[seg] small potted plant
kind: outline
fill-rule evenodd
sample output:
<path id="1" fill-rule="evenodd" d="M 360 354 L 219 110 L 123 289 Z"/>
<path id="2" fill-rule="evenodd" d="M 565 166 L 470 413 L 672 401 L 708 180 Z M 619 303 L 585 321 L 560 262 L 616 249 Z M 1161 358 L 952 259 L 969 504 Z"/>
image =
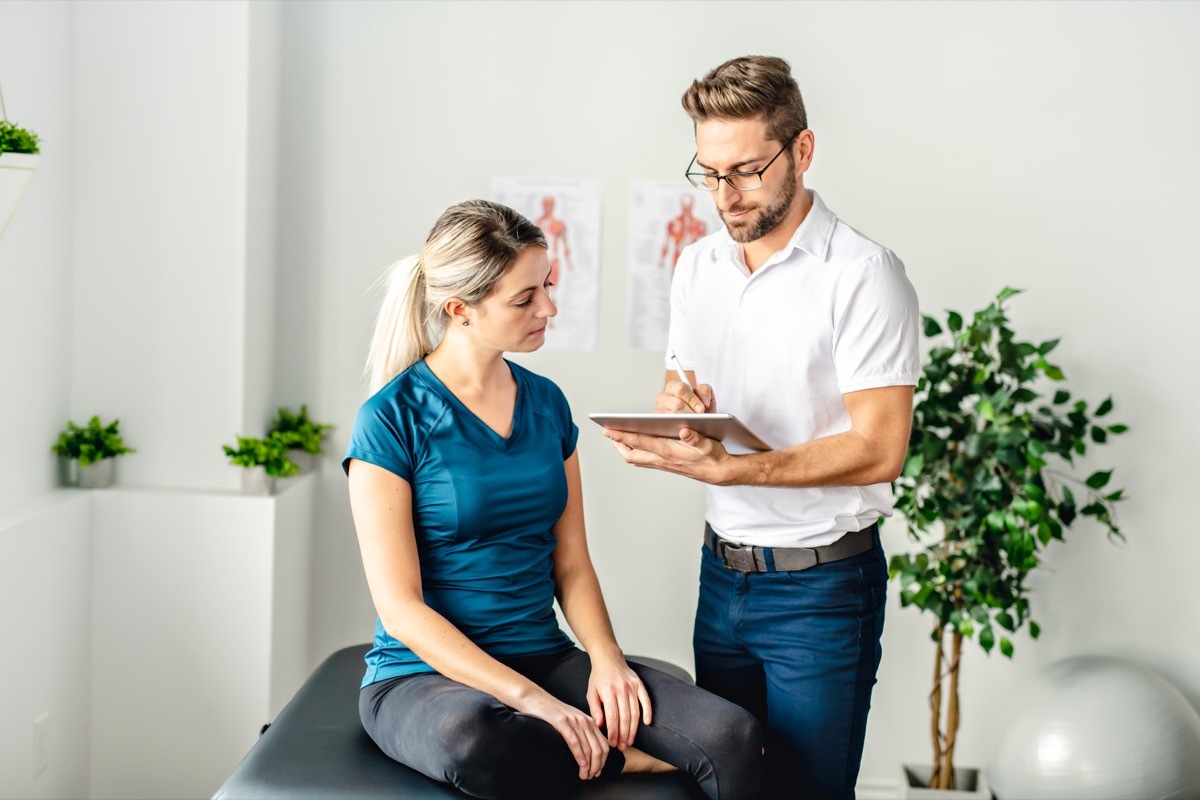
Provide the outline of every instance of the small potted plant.
<path id="1" fill-rule="evenodd" d="M 65 485 L 83 488 L 106 488 L 112 485 L 115 475 L 115 458 L 136 451 L 125 445 L 119 431 L 119 419 L 107 425 L 103 424 L 98 416 L 93 416 L 83 428 L 68 420 L 66 429 L 59 434 L 58 440 L 52 447 L 52 452 L 63 458 L 63 481 Z"/>
<path id="2" fill-rule="evenodd" d="M 276 417 L 269 429 L 268 433 L 278 435 L 288 444 L 290 460 L 296 463 L 300 473 L 308 473 L 312 468 L 315 457 L 323 453 L 322 444 L 333 425 L 317 423 L 309 419 L 306 404 L 302 404 L 299 413 L 293 413 L 286 407 L 278 408 Z"/>
<path id="3" fill-rule="evenodd" d="M 994 301 L 967 320 L 950 310 L 943 323 L 925 315 L 924 334 L 935 340 L 915 393 L 913 426 L 904 471 L 895 483 L 896 509 L 904 516 L 910 536 L 923 546 L 918 551 L 892 556 L 889 574 L 899 582 L 901 605 L 914 607 L 930 615 L 934 660 L 929 723 L 933 754 L 931 767 L 904 767 L 904 797 L 990 797 L 981 769 L 956 769 L 955 750 L 960 720 L 959 679 L 963 643 L 974 638 L 987 654 L 997 647 L 1005 658 L 1014 655 L 1013 633 L 1026 628 L 1035 640 L 1041 631 L 1033 617 L 1027 580 L 1040 564 L 1045 548 L 1063 540 L 1067 528 L 1088 517 L 1114 541 L 1123 541 L 1113 505 L 1123 499 L 1123 491 L 1109 485 L 1112 470 L 1094 470 L 1085 477 L 1075 476 L 1075 459 L 1128 429 L 1105 419 L 1114 406 L 1110 397 L 1094 407 L 1063 388 L 1064 372 L 1046 359 L 1059 339 L 1035 344 L 1016 340 L 1003 304 L 1019 291 L 1005 287 Z"/>
<path id="4" fill-rule="evenodd" d="M 9 122 L 4 107 L 2 94 L 0 94 L 0 237 L 2 237 L 40 163 L 38 135 L 31 131 Z"/>
<path id="5" fill-rule="evenodd" d="M 236 447 L 223 445 L 223 451 L 233 465 L 243 467 L 242 480 L 243 493 L 259 495 L 270 495 L 274 493 L 276 478 L 298 475 L 297 465 L 289 459 L 290 440 L 277 434 L 269 434 L 263 438 L 243 437 L 238 435 Z"/>

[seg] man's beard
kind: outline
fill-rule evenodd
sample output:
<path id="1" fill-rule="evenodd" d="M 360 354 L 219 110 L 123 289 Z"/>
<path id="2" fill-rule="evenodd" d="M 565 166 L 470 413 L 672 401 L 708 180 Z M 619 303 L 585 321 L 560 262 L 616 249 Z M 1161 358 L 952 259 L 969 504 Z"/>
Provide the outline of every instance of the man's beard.
<path id="1" fill-rule="evenodd" d="M 786 215 L 796 195 L 798 184 L 793 170 L 789 169 L 778 201 L 760 209 L 757 218 L 752 224 L 732 225 L 726 220 L 724 212 L 720 214 L 732 239 L 743 244 L 761 239 L 777 227 Z"/>

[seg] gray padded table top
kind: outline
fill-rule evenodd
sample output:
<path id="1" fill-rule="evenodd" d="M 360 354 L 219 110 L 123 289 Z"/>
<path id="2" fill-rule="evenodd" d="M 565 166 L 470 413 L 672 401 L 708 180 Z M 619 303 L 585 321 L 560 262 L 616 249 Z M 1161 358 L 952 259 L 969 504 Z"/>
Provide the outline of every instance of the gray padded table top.
<path id="1" fill-rule="evenodd" d="M 386 757 L 366 734 L 358 717 L 357 695 L 364 668 L 363 656 L 370 647 L 365 644 L 344 648 L 331 655 L 317 668 L 213 796 L 213 800 L 380 800 L 384 798 L 411 800 L 461 800 L 467 796 L 444 783 L 436 782 Z M 679 773 L 626 776 L 604 783 L 585 783 L 577 796 L 580 800 L 629 800 L 636 798 L 659 800 L 699 800 L 704 797 L 693 780 Z M 628 656 L 633 660 L 691 681 L 687 672 L 672 664 L 651 658 Z"/>

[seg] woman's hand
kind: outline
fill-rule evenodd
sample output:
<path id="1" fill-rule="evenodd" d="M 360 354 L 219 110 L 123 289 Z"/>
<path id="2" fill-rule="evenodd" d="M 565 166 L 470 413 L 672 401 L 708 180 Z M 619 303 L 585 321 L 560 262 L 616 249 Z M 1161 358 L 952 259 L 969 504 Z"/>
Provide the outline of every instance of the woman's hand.
<path id="1" fill-rule="evenodd" d="M 590 656 L 592 664 L 587 693 L 587 698 L 595 725 L 606 728 L 608 735 L 607 744 L 622 751 L 633 744 L 640 718 L 643 724 L 650 725 L 652 718 L 651 702 L 644 685 L 638 676 L 620 656 L 606 657 Z"/>
<path id="2" fill-rule="evenodd" d="M 581 781 L 598 777 L 606 761 L 609 750 L 609 745 L 595 720 L 582 711 L 555 698 L 545 691 L 538 691 L 528 703 L 523 703 L 517 710 L 543 720 L 552 726 L 568 745 L 580 768 L 579 774 Z"/>

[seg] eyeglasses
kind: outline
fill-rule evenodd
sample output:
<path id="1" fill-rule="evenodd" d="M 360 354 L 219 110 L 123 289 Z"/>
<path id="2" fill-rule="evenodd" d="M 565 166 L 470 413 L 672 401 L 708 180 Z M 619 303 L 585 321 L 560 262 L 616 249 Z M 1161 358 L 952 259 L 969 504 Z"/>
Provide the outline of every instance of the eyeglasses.
<path id="1" fill-rule="evenodd" d="M 692 168 L 695 164 L 697 156 L 694 156 L 685 175 L 691 184 L 698 189 L 713 192 L 717 192 L 721 180 L 725 180 L 732 189 L 739 191 L 747 191 L 762 188 L 762 176 L 778 157 L 784 153 L 794 140 L 805 129 L 800 129 L 788 139 L 780 150 L 761 170 L 749 172 L 733 172 L 725 175 L 721 175 L 704 172 L 691 172 Z"/>

